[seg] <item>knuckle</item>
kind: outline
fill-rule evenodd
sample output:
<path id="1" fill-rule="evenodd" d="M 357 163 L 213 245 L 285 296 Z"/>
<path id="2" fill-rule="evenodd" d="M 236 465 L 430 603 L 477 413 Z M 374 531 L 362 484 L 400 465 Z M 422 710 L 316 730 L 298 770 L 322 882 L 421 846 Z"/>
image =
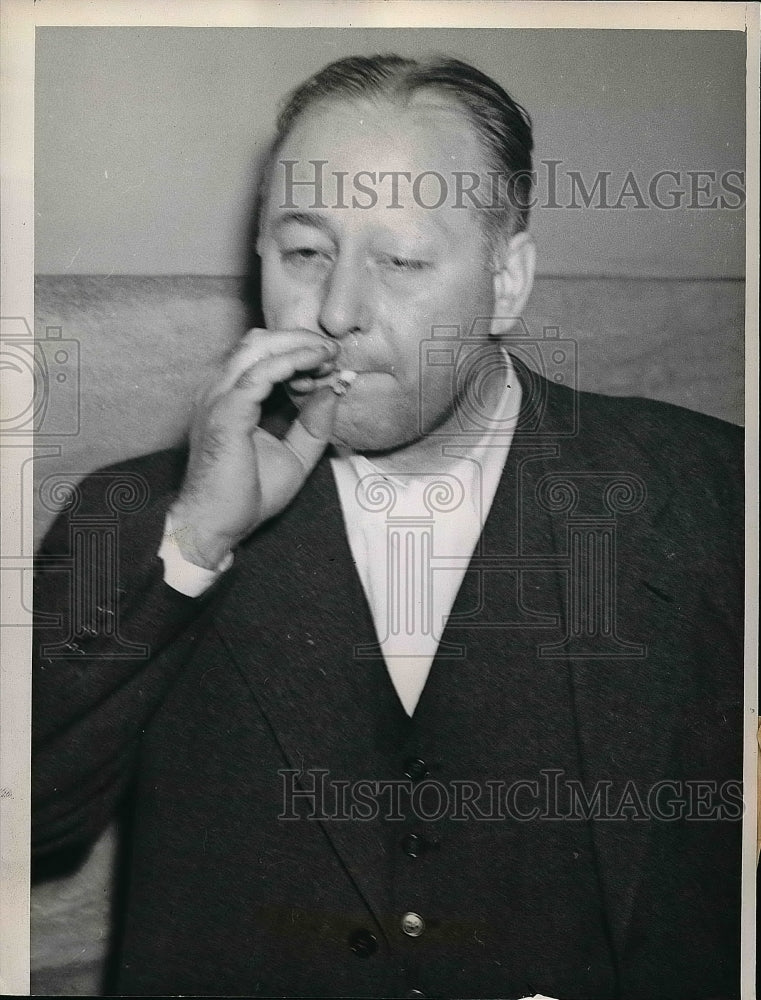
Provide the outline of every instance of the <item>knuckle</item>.
<path id="1" fill-rule="evenodd" d="M 250 388 L 258 384 L 259 380 L 254 368 L 250 367 L 240 374 L 236 380 L 235 384 L 235 388 L 240 389 Z"/>
<path id="2" fill-rule="evenodd" d="M 228 424 L 224 400 L 221 396 L 219 399 L 215 400 L 206 412 L 204 423 L 204 430 L 207 435 L 220 434 Z"/>

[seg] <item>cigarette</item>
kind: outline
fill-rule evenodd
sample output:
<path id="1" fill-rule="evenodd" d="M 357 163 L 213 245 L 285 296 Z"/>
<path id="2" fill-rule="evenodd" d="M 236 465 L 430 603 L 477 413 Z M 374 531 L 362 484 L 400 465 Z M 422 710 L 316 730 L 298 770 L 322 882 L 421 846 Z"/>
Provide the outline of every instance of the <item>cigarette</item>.
<path id="1" fill-rule="evenodd" d="M 339 396 L 344 396 L 357 377 L 357 372 L 352 370 L 340 370 L 334 377 L 331 386 L 334 393 Z"/>

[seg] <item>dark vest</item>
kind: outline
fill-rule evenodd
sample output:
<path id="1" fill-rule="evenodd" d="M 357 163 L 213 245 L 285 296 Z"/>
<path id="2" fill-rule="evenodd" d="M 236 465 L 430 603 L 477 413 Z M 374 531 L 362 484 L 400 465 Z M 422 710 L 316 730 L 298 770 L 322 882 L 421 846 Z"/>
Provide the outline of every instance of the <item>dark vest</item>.
<path id="1" fill-rule="evenodd" d="M 416 713 L 406 717 L 377 649 L 370 613 L 349 552 L 330 468 L 324 461 L 292 507 L 239 553 L 234 581 L 146 737 L 138 802 L 134 880 L 119 989 L 124 992 L 242 992 L 257 995 L 403 996 L 413 989 L 428 995 L 612 997 L 617 989 L 592 840 L 585 820 L 564 819 L 563 783 L 582 780 L 569 672 L 565 658 L 540 658 L 538 648 L 559 637 L 559 590 L 553 572 L 519 573 L 511 567 L 518 556 L 547 555 L 548 533 L 534 517 L 530 540 L 518 530 L 516 477 L 504 476 L 493 512 L 456 602 Z M 410 935 L 402 925 L 406 912 L 423 918 L 423 933 Z"/>

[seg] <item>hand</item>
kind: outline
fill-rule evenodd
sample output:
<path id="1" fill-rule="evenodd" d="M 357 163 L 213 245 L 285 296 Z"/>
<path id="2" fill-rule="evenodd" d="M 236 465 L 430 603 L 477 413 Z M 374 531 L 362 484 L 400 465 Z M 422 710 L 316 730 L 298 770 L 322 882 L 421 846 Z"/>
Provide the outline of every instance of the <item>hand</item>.
<path id="1" fill-rule="evenodd" d="M 247 334 L 202 398 L 191 428 L 189 461 L 182 490 L 171 511 L 175 540 L 185 559 L 207 568 L 215 568 L 227 553 L 266 520 L 280 512 L 298 492 L 326 447 L 333 425 L 338 398 L 325 384 L 327 375 L 334 371 L 338 344 L 309 330 L 277 331 L 255 329 Z M 262 405 L 277 383 L 292 380 L 304 400 L 298 417 L 282 441 L 258 427 Z"/>

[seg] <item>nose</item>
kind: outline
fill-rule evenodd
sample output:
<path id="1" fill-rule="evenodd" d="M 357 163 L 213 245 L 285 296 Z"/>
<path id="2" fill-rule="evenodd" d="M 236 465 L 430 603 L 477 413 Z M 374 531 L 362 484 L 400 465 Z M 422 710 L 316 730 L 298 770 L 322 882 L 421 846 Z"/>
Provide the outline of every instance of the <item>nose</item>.
<path id="1" fill-rule="evenodd" d="M 321 328 L 327 335 L 337 339 L 362 332 L 368 326 L 369 310 L 367 299 L 367 290 L 361 265 L 339 257 L 323 287 L 323 294 L 318 321 Z"/>

